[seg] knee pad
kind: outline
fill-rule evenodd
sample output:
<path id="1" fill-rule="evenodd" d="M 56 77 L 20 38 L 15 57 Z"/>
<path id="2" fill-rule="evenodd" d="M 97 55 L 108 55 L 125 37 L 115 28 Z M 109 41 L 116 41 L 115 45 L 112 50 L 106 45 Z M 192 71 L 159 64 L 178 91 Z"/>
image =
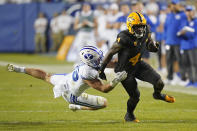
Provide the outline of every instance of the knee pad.
<path id="1" fill-rule="evenodd" d="M 88 98 L 88 94 L 86 93 L 82 93 L 81 96 L 83 99 L 87 100 Z"/>
<path id="2" fill-rule="evenodd" d="M 162 80 L 160 79 L 159 79 L 154 86 L 154 88 L 155 92 L 159 92 L 159 94 L 162 90 L 164 86 L 164 84 Z"/>
<path id="3" fill-rule="evenodd" d="M 107 103 L 107 102 L 106 98 L 99 96 L 90 95 L 86 93 L 82 93 L 81 96 L 80 101 L 83 102 L 88 103 L 92 105 L 106 107 Z"/>

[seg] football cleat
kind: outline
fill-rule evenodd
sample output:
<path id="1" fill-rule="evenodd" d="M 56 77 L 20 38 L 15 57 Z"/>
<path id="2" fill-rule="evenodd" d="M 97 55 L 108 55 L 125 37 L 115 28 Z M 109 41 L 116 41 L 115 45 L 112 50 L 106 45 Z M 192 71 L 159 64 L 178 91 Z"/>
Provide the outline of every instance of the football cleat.
<path id="1" fill-rule="evenodd" d="M 138 123 L 141 122 L 137 119 L 133 120 L 132 122 Z"/>
<path id="2" fill-rule="evenodd" d="M 14 70 L 14 65 L 13 64 L 9 64 L 7 65 L 7 69 L 9 72 L 13 72 Z"/>
<path id="3" fill-rule="evenodd" d="M 166 102 L 173 103 L 175 102 L 175 98 L 166 94 L 154 93 L 153 92 L 153 97 L 158 100 L 162 100 Z"/>
<path id="4" fill-rule="evenodd" d="M 128 113 L 127 112 L 124 118 L 125 122 L 131 122 L 138 123 L 141 122 L 137 119 L 136 119 L 134 115 L 132 116 Z"/>
<path id="5" fill-rule="evenodd" d="M 170 103 L 174 103 L 175 102 L 175 98 L 171 96 L 167 95 L 165 95 L 165 101 Z"/>
<path id="6" fill-rule="evenodd" d="M 12 64 L 8 64 L 7 66 L 7 70 L 10 72 L 24 73 L 25 71 L 25 67 L 20 67 Z"/>

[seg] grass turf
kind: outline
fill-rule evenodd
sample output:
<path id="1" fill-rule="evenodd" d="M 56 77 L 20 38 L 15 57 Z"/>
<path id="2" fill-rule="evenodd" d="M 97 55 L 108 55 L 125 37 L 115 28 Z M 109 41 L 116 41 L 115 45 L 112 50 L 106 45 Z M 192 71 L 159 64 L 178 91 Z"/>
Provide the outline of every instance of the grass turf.
<path id="1" fill-rule="evenodd" d="M 68 63 L 70 62 L 56 60 L 55 56 L 52 55 L 52 56 L 47 55 L 49 56 L 42 54 L 44 55 L 31 54 L 27 54 L 15 53 L 11 54 L 7 53 L 0 53 L 0 61 L 5 61 L 12 62 L 21 63 L 36 64 L 60 64 L 71 65 L 74 63 Z"/>
<path id="2" fill-rule="evenodd" d="M 62 98 L 54 99 L 53 96 L 52 86 L 42 81 L 20 73 L 12 73 L 5 71 L 5 67 L 0 67 L 0 116 L 0 130 L 25 130 L 59 130 L 80 131 L 78 130 L 91 131 L 93 130 L 98 131 L 116 131 L 137 130 L 141 131 L 148 130 L 152 131 L 157 130 L 175 130 L 180 131 L 197 130 L 197 95 L 188 95 L 180 93 L 166 92 L 176 97 L 176 102 L 172 104 L 154 100 L 152 97 L 152 88 L 139 87 L 141 94 L 141 100 L 138 105 L 135 112 L 136 116 L 142 122 L 138 123 L 124 123 L 123 118 L 126 111 L 126 104 L 128 96 L 120 84 L 114 90 L 107 94 L 101 93 L 92 89 L 86 90 L 90 94 L 105 96 L 108 100 L 109 104 L 108 108 L 97 111 L 81 111 L 73 112 L 68 109 L 68 104 Z M 51 58 L 49 63 L 56 61 Z M 25 56 L 18 56 L 18 58 L 22 58 Z"/>

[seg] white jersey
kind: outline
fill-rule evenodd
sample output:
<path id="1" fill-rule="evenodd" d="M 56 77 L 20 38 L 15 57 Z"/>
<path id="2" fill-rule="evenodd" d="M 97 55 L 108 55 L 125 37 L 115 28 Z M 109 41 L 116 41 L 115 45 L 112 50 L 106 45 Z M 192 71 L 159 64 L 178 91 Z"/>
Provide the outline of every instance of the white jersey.
<path id="1" fill-rule="evenodd" d="M 59 33 L 60 29 L 58 26 L 58 17 L 56 17 L 52 19 L 50 23 L 50 27 L 53 33 Z"/>
<path id="2" fill-rule="evenodd" d="M 68 30 L 73 22 L 73 18 L 69 15 L 62 15 L 58 16 L 58 17 L 57 21 L 59 29 L 63 31 L 68 31 Z"/>
<path id="3" fill-rule="evenodd" d="M 46 18 L 40 18 L 36 19 L 36 20 L 34 24 L 35 29 L 36 33 L 39 33 L 44 34 L 47 28 L 47 23 L 48 23 Z"/>
<path id="4" fill-rule="evenodd" d="M 59 97 L 61 96 L 63 92 L 68 91 L 74 95 L 75 96 L 80 96 L 85 90 L 89 88 L 89 86 L 82 80 L 89 80 L 98 79 L 99 75 L 97 70 L 87 65 L 83 64 L 82 65 L 76 66 L 73 72 L 72 72 L 68 74 L 56 74 L 52 76 L 51 77 L 51 82 L 54 86 L 55 85 L 54 89 L 53 89 L 55 97 Z M 65 85 L 63 86 L 57 86 L 59 85 Z"/>

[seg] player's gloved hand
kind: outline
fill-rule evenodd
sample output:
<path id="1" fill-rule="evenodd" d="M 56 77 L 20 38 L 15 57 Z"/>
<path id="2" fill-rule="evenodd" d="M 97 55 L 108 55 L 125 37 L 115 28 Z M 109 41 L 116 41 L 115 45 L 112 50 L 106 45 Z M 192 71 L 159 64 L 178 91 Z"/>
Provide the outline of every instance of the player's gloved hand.
<path id="1" fill-rule="evenodd" d="M 126 79 L 127 77 L 127 72 L 125 71 L 121 71 L 123 72 L 117 72 L 115 77 L 110 83 L 111 86 L 114 87 L 120 82 Z"/>
<path id="2" fill-rule="evenodd" d="M 152 52 L 157 52 L 159 49 L 159 44 L 160 46 L 159 42 L 156 42 L 152 40 L 150 40 L 148 44 L 148 50 Z"/>
<path id="3" fill-rule="evenodd" d="M 103 80 L 107 80 L 106 76 L 104 72 L 105 71 L 99 71 L 99 77 Z"/>

